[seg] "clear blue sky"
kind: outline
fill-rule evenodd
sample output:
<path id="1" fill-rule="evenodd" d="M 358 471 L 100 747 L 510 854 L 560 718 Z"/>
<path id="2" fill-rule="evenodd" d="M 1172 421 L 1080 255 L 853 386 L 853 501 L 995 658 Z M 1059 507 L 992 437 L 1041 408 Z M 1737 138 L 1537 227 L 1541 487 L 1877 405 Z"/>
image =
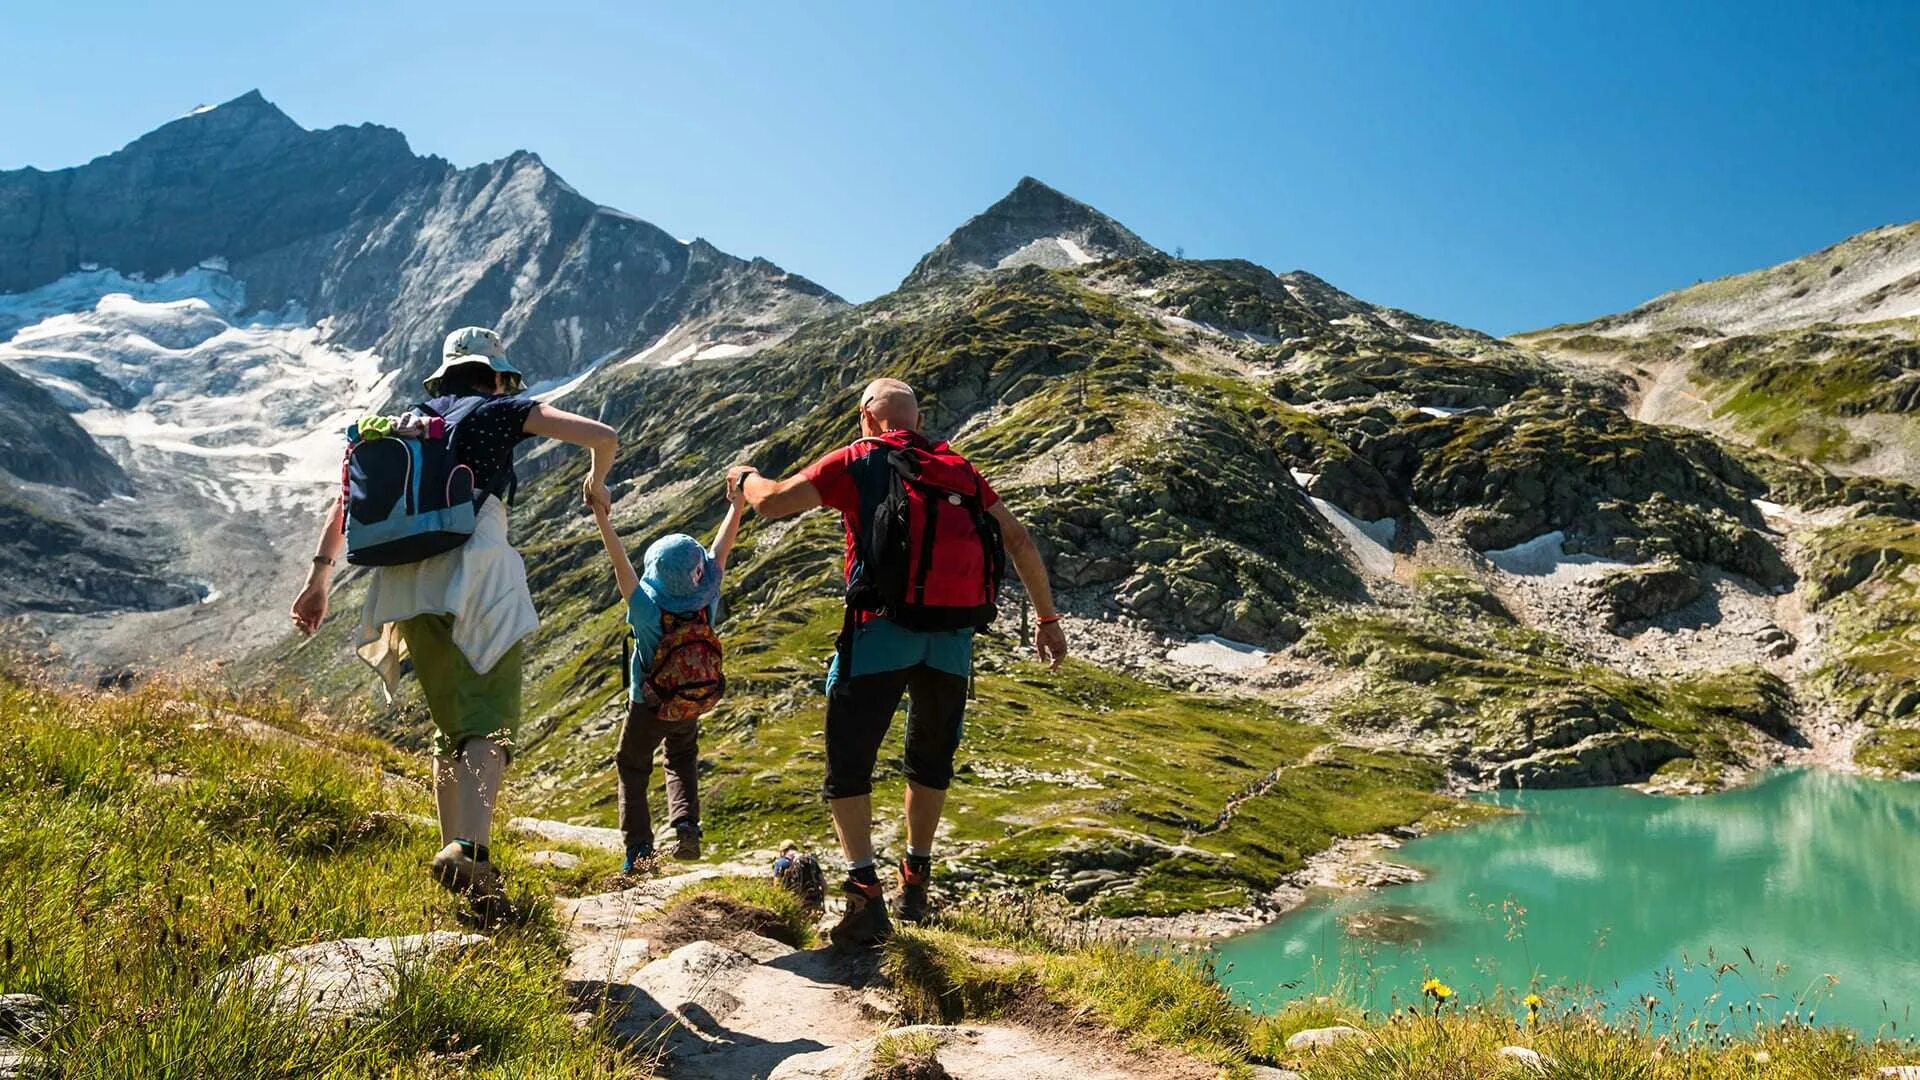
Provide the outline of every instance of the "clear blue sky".
<path id="1" fill-rule="evenodd" d="M 282 5 L 220 2 L 13 4 L 0 17 L 0 167 L 75 165 L 194 107 L 258 88 L 307 127 L 375 121 L 403 129 L 415 147 L 464 165 L 531 148 L 588 196 L 742 255 L 761 254 L 859 301 L 891 288 L 921 253 L 1028 173 L 1103 209 L 1165 249 L 1310 270 L 1365 298 L 1502 333 L 1623 309 L 1670 287 L 1784 260 L 1874 225 L 1920 218 L 1920 4 L 1776 4 L 1134 3 L 798 4 L 354 3 Z"/>

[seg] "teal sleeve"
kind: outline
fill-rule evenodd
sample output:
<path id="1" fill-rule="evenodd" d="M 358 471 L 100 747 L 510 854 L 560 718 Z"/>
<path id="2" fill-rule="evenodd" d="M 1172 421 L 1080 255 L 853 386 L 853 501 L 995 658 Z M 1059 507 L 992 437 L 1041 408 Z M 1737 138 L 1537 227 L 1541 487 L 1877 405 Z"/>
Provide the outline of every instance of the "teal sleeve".
<path id="1" fill-rule="evenodd" d="M 660 611 L 643 589 L 636 588 L 629 599 L 626 616 L 626 620 L 634 636 L 634 664 L 636 675 L 645 675 L 661 636 L 661 624 Z M 636 677 L 633 681 L 636 686 L 644 679 Z"/>

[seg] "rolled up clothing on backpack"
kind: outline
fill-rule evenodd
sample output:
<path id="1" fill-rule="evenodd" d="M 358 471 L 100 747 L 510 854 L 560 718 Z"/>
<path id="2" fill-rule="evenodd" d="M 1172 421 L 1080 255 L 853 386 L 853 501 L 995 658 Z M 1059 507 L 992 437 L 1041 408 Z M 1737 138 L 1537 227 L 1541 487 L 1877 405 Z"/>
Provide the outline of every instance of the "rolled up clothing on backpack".
<path id="1" fill-rule="evenodd" d="M 356 642 L 356 653 L 378 673 L 389 701 L 400 679 L 408 648 L 396 624 L 421 614 L 452 615 L 449 638 L 475 672 L 484 675 L 539 625 L 521 557 L 508 543 L 506 510 L 499 500 L 489 500 L 479 509 L 474 536 L 460 548 L 413 563 L 383 567 L 371 576 Z"/>

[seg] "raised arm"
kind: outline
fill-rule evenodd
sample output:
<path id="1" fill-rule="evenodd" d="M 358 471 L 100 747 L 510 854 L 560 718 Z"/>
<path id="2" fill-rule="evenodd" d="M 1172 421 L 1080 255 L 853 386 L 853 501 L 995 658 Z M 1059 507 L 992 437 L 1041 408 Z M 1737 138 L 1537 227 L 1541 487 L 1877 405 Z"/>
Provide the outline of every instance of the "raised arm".
<path id="1" fill-rule="evenodd" d="M 630 599 L 639 583 L 638 576 L 622 543 L 610 521 L 610 508 L 594 503 L 593 512 L 603 544 L 612 563 L 616 582 L 623 599 Z"/>
<path id="2" fill-rule="evenodd" d="M 1041 555 L 1030 534 L 1005 506 L 1004 502 L 996 502 L 989 512 L 999 524 L 1004 544 L 1018 574 L 1032 601 L 1039 624 L 1035 636 L 1035 647 L 1040 659 L 1057 669 L 1068 652 L 1067 642 L 1055 608 L 1047 572 Z"/>
<path id="3" fill-rule="evenodd" d="M 293 604 L 289 614 L 292 622 L 304 634 L 312 635 L 324 620 L 328 610 L 328 596 L 332 573 L 345 548 L 343 529 L 344 493 L 327 511 L 308 578 Z"/>
<path id="4" fill-rule="evenodd" d="M 589 474 L 582 482 L 582 500 L 591 508 L 610 507 L 612 498 L 604 482 L 613 465 L 618 446 L 617 434 L 606 424 L 541 403 L 535 406 L 528 414 L 523 424 L 523 432 L 589 448 L 591 455 Z"/>
<path id="5" fill-rule="evenodd" d="M 729 485 L 738 485 L 747 503 L 762 516 L 775 518 L 793 515 L 822 505 L 821 493 L 800 473 L 781 481 L 768 480 L 751 465 L 738 465 L 728 471 Z"/>
<path id="6" fill-rule="evenodd" d="M 742 521 L 745 498 L 741 484 L 729 481 L 727 488 L 729 507 L 716 533 L 711 550 L 712 556 L 718 568 L 724 571 Z"/>

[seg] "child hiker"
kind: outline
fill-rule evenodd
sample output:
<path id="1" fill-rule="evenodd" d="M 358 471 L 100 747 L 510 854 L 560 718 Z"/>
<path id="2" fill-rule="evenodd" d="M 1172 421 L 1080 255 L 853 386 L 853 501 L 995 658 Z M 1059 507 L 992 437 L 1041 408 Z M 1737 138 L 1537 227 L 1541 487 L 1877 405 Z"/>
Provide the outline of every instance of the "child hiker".
<path id="1" fill-rule="evenodd" d="M 655 748 L 665 745 L 667 814 L 675 836 L 673 856 L 687 861 L 701 854 L 698 787 L 698 718 L 717 702 L 724 690 L 721 646 L 712 626 L 718 621 L 721 577 L 740 525 L 744 499 L 737 485 L 729 485 L 729 506 L 709 551 L 690 536 L 675 532 L 653 542 L 644 554 L 644 574 L 637 574 L 612 526 L 609 505 L 595 503 L 593 511 L 623 599 L 634 644 L 629 667 L 629 704 L 615 759 L 618 780 L 619 826 L 625 837 L 625 873 L 655 856 L 655 840 L 647 798 Z"/>

